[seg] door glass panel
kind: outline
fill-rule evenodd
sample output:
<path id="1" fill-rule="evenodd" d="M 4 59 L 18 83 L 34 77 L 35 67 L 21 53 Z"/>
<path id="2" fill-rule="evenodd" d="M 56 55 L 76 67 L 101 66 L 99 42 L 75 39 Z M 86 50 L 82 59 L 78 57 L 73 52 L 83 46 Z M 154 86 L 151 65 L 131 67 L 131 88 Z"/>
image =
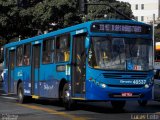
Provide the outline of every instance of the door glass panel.
<path id="1" fill-rule="evenodd" d="M 82 34 L 84 35 L 76 36 L 74 37 L 73 42 L 73 53 L 72 64 L 73 62 L 72 71 L 72 88 L 73 88 L 72 90 L 73 94 L 83 94 L 85 91 L 85 84 L 86 68 L 85 70 L 86 57 L 85 52 L 86 54 L 85 49 L 85 42 L 86 34 Z"/>

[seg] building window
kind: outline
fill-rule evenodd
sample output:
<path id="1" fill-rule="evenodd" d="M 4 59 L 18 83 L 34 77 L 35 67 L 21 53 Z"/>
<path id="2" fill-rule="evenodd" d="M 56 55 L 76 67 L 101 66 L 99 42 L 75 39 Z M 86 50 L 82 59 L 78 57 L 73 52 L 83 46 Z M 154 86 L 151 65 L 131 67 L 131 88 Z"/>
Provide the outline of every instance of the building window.
<path id="1" fill-rule="evenodd" d="M 141 4 L 141 8 L 143 11 L 144 7 L 144 4 Z"/>
<path id="2" fill-rule="evenodd" d="M 139 21 L 138 20 L 138 16 L 135 16 L 135 20 Z"/>
<path id="3" fill-rule="evenodd" d="M 141 21 L 144 21 L 144 16 L 141 16 Z"/>
<path id="4" fill-rule="evenodd" d="M 136 4 L 135 7 L 136 10 L 138 10 L 138 4 Z"/>

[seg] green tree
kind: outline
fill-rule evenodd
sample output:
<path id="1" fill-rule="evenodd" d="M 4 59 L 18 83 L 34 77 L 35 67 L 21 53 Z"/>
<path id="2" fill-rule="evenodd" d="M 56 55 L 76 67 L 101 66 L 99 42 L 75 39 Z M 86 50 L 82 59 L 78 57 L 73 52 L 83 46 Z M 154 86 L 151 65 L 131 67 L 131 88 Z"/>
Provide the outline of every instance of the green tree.
<path id="1" fill-rule="evenodd" d="M 88 14 L 86 15 L 86 19 L 90 20 L 101 19 L 125 19 L 125 18 L 117 13 L 116 12 L 115 10 L 111 9 L 111 7 L 106 5 L 88 5 Z M 122 2 L 114 0 L 96 0 L 96 3 L 95 0 L 90 0 L 89 3 L 95 3 L 108 4 L 115 8 L 116 10 L 121 12 L 123 14 L 127 16 L 132 19 L 133 18 L 134 18 L 133 14 L 132 13 L 131 6 L 130 4 L 126 2 Z"/>
<path id="2" fill-rule="evenodd" d="M 66 27 L 80 23 L 83 21 L 93 20 L 98 19 L 104 19 L 104 17 L 105 13 L 107 16 L 105 19 L 115 18 L 118 19 L 125 19 L 123 18 L 117 14 L 107 6 L 89 6 L 88 11 L 87 17 L 84 19 L 83 15 L 79 13 L 78 6 L 79 0 L 0 0 L 0 35 L 8 41 L 6 42 L 12 41 L 10 40 L 14 38 L 15 42 L 19 36 L 23 39 L 25 38 L 30 37 L 37 35 L 37 31 L 42 31 L 42 33 L 47 30 L 47 31 L 60 29 L 61 28 Z M 115 0 L 97 0 L 98 3 L 108 3 L 108 2 L 119 11 L 123 12 L 123 13 L 131 18 L 133 17 L 130 7 L 130 3 L 119 2 Z M 88 2 L 93 2 L 96 0 L 91 0 Z M 55 26 L 52 25 L 54 22 Z"/>
<path id="3" fill-rule="evenodd" d="M 9 42 L 10 39 L 21 36 L 23 38 L 34 36 L 36 35 L 39 30 L 43 32 L 43 31 L 53 29 L 53 30 L 65 27 L 76 24 L 81 22 L 81 20 L 79 16 L 76 12 L 76 1 L 74 0 L 4 0 L 0 0 L 0 35 L 4 38 Z M 51 23 L 56 23 L 56 26 L 51 26 Z"/>

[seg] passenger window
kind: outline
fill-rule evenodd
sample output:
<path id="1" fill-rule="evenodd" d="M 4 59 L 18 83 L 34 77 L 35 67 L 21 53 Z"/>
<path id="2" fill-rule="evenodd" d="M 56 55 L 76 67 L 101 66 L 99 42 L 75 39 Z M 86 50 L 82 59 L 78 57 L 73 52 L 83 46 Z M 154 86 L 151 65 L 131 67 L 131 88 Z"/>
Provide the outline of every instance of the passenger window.
<path id="1" fill-rule="evenodd" d="M 6 66 L 4 67 L 8 68 L 8 49 L 6 49 L 5 52 L 5 58 L 6 64 L 5 62 Z"/>
<path id="2" fill-rule="evenodd" d="M 43 64 L 47 64 L 52 62 L 52 56 L 53 52 L 52 54 L 53 50 L 52 52 L 53 45 L 52 47 L 54 41 L 54 37 L 53 39 L 44 40 L 43 43 L 43 59 L 42 60 Z"/>
<path id="3" fill-rule="evenodd" d="M 17 60 L 15 61 L 17 62 L 16 65 L 18 66 L 22 66 L 23 60 L 23 46 L 19 46 L 18 48 L 17 46 L 16 56 Z"/>
<path id="4" fill-rule="evenodd" d="M 23 61 L 24 65 L 28 66 L 29 64 L 30 66 L 30 54 L 31 44 L 28 44 L 24 45 L 24 52 Z"/>
<path id="5" fill-rule="evenodd" d="M 56 62 L 64 62 L 69 61 L 70 51 L 69 47 L 70 49 L 70 35 L 68 34 L 66 35 L 64 35 L 57 37 L 56 42 Z"/>

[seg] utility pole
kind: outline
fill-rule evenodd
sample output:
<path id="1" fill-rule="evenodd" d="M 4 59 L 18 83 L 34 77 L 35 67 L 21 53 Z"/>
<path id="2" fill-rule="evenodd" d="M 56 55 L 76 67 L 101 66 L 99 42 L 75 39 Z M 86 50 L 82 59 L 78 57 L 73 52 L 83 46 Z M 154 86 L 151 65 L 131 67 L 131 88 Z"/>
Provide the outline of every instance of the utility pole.
<path id="1" fill-rule="evenodd" d="M 153 14 L 153 18 L 152 29 L 153 33 L 152 34 L 153 46 L 153 67 L 155 64 L 154 65 L 155 54 L 155 43 L 156 45 L 155 36 L 155 14 Z"/>

